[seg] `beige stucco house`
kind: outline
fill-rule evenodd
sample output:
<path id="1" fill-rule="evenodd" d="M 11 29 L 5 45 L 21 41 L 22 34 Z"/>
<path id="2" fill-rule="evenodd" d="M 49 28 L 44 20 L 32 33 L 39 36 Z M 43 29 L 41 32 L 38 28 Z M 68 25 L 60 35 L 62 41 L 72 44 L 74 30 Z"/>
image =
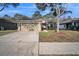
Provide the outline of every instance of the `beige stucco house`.
<path id="1" fill-rule="evenodd" d="M 14 20 L 12 19 L 13 20 L 5 19 L 7 21 L 3 23 L 7 24 L 4 26 L 4 24 L 1 22 L 2 23 L 0 27 L 1 28 L 2 25 L 4 27 L 4 30 L 17 30 L 17 31 L 36 31 L 37 32 L 43 31 L 44 29 L 46 29 L 47 26 L 50 26 L 51 23 L 52 23 L 52 25 L 55 23 L 52 23 L 52 19 L 51 20 L 50 19 L 47 19 L 47 20 L 46 19 L 36 19 L 36 20 L 33 20 L 33 19 L 32 20 L 23 19 L 23 20 L 22 19 L 15 19 Z M 8 22 L 10 22 L 8 23 Z M 6 26 L 6 25 L 8 25 Z M 10 24 L 9 24 L 10 23 Z M 6 28 L 7 28 L 7 29 Z M 43 29 L 44 28 L 44 29 Z"/>
<path id="2" fill-rule="evenodd" d="M 48 24 L 48 25 L 52 24 L 54 28 L 54 23 L 56 23 L 51 20 L 53 19 L 48 19 L 46 20 L 42 19 L 38 19 L 36 20 L 16 20 L 17 24 L 17 28 L 19 28 L 16 30 L 21 31 L 35 31 L 39 32 L 43 30 L 42 27 L 43 27 L 47 26 L 43 24 Z"/>
<path id="3" fill-rule="evenodd" d="M 40 32 L 42 30 L 41 27 L 42 21 L 40 20 L 19 20 L 21 21 L 17 21 L 17 25 L 18 29 L 16 30 L 21 31 L 35 31 Z"/>

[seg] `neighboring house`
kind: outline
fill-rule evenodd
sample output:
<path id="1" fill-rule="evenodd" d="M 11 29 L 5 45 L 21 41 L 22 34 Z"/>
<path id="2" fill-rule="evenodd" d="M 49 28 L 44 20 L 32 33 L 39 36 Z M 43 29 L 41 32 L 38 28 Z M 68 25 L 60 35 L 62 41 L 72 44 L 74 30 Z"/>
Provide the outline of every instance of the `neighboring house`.
<path id="1" fill-rule="evenodd" d="M 64 29 L 71 30 L 79 30 L 79 18 L 74 18 L 70 20 L 66 20 L 61 23 L 61 25 L 64 25 Z"/>
<path id="2" fill-rule="evenodd" d="M 17 24 L 11 21 L 1 18 L 0 19 L 0 30 L 16 30 L 17 28 Z"/>

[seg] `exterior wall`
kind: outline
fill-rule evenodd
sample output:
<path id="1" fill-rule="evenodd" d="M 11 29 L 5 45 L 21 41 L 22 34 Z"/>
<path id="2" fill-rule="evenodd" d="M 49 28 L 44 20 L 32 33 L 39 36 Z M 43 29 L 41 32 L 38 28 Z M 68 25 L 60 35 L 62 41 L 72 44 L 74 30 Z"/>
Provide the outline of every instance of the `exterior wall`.
<path id="1" fill-rule="evenodd" d="M 37 27 L 37 28 L 39 32 L 42 31 L 42 26 L 40 22 Z"/>
<path id="2" fill-rule="evenodd" d="M 65 26 L 64 25 L 60 25 L 59 28 L 60 29 L 65 29 Z"/>
<path id="3" fill-rule="evenodd" d="M 67 30 L 79 30 L 79 23 L 75 22 L 76 23 L 70 23 L 62 24 L 66 27 L 63 27 Z"/>
<path id="4" fill-rule="evenodd" d="M 3 21 L 3 23 L 1 20 L 0 25 L 0 30 L 17 30 L 17 24 L 15 23 Z"/>

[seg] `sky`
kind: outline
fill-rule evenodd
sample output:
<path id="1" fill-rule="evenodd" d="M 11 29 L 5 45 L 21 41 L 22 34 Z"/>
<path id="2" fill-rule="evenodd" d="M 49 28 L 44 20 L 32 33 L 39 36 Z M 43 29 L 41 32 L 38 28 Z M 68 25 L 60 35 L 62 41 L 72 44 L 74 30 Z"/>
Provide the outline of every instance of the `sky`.
<path id="1" fill-rule="evenodd" d="M 31 16 L 35 13 L 34 12 L 38 10 L 35 4 L 33 3 L 22 3 L 17 7 L 15 8 L 11 6 L 9 8 L 5 8 L 4 10 L 0 12 L 0 16 L 4 16 L 6 14 L 13 17 L 16 13 L 28 16 L 29 17 L 33 17 Z M 66 17 L 69 16 L 79 18 L 79 4 L 77 3 L 70 3 L 69 5 L 68 3 L 67 10 L 73 11 L 72 12 L 72 14 L 67 14 L 62 17 Z M 49 9 L 44 10 L 46 11 L 41 11 L 41 14 L 42 16 L 50 12 Z"/>

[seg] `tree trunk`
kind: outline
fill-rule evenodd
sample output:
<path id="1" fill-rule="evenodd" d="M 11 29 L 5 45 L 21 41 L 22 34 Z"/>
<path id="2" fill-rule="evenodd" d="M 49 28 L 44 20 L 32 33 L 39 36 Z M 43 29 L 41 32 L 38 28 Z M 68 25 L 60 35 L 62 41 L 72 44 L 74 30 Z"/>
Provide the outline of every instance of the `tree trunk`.
<path id="1" fill-rule="evenodd" d="M 59 18 L 57 18 L 57 26 L 56 31 L 59 32 Z"/>

